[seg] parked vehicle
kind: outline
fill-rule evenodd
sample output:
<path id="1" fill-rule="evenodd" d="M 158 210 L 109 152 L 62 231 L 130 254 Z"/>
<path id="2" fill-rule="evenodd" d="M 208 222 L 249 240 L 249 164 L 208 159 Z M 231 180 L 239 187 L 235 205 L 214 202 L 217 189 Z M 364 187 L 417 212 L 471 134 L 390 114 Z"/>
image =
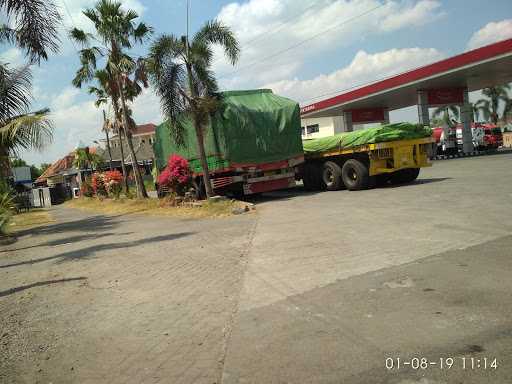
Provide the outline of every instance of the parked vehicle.
<path id="1" fill-rule="evenodd" d="M 205 130 L 205 148 L 213 188 L 216 194 L 248 195 L 291 187 L 295 186 L 295 167 L 304 161 L 300 129 L 300 111 L 297 103 L 289 99 L 273 94 L 271 90 L 226 91 L 220 94 L 220 108 L 211 119 Z M 193 174 L 193 184 L 197 197 L 204 197 L 203 171 L 198 157 L 195 131 L 191 121 L 183 118 L 183 125 L 186 132 L 184 145 L 179 146 L 172 140 L 168 123 L 164 123 L 157 127 L 154 148 L 156 164 L 160 171 L 164 168 L 170 155 L 175 153 L 187 159 Z"/>
<path id="2" fill-rule="evenodd" d="M 458 152 L 457 140 L 458 141 L 456 128 L 452 127 L 436 127 L 432 129 L 432 136 L 435 141 L 436 147 L 436 153 L 443 155 L 452 155 Z M 459 139 L 462 140 L 462 135 Z"/>
<path id="3" fill-rule="evenodd" d="M 422 127 L 405 123 L 397 123 L 333 136 L 304 142 L 305 162 L 299 169 L 298 177 L 302 178 L 305 188 L 309 190 L 337 190 L 341 189 L 360 190 L 390 182 L 394 184 L 411 182 L 417 178 L 420 172 L 420 168 L 431 166 L 430 160 L 433 140 L 430 136 L 430 132 Z"/>
<path id="4" fill-rule="evenodd" d="M 493 124 L 482 124 L 482 128 L 483 128 L 485 132 L 484 139 L 486 149 L 490 149 L 493 150 L 503 146 L 503 136 L 502 132 L 500 128 Z"/>

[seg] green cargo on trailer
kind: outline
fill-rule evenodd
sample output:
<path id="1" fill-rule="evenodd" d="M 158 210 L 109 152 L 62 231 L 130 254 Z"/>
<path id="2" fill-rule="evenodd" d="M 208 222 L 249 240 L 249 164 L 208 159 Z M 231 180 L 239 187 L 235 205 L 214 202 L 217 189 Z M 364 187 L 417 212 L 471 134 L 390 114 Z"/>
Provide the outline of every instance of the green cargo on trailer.
<path id="1" fill-rule="evenodd" d="M 420 125 L 407 123 L 397 123 L 378 126 L 356 131 L 343 133 L 332 136 L 303 141 L 303 145 L 305 157 L 305 163 L 300 169 L 299 176 L 303 181 L 305 188 L 309 190 L 336 190 L 346 188 L 350 190 L 358 190 L 389 182 L 396 183 L 404 183 L 413 181 L 418 177 L 420 168 L 429 166 L 433 140 L 431 136 L 431 130 Z"/>
<path id="2" fill-rule="evenodd" d="M 217 193 L 224 193 L 228 191 L 250 194 L 289 187 L 295 185 L 295 172 L 294 167 L 303 161 L 303 152 L 300 129 L 300 112 L 298 103 L 286 98 L 273 94 L 271 90 L 230 91 L 220 93 L 220 107 L 211 119 L 205 130 L 205 149 L 213 186 Z M 157 168 L 164 169 L 170 154 L 178 154 L 187 159 L 194 174 L 195 190 L 201 190 L 202 180 L 200 176 L 203 172 L 198 155 L 196 137 L 192 121 L 188 118 L 183 118 L 182 123 L 185 129 L 184 145 L 178 146 L 172 138 L 170 123 L 166 122 L 157 127 L 155 141 L 153 145 Z"/>

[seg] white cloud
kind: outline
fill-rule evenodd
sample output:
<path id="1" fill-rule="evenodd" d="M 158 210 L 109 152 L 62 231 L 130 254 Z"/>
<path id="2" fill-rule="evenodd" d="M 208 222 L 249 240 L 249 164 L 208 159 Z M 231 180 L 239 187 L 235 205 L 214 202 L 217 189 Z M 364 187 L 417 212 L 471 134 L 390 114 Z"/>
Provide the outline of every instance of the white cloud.
<path id="1" fill-rule="evenodd" d="M 94 32 L 93 24 L 82 12 L 88 8 L 93 8 L 97 1 L 98 0 L 57 0 L 55 1 L 63 20 L 63 25 L 60 29 L 61 45 L 61 53 L 65 55 L 73 54 L 75 53 L 75 49 L 68 36 L 68 31 L 75 27 L 90 32 Z M 139 0 L 122 0 L 122 8 L 127 9 L 131 9 L 137 12 L 139 16 L 142 16 L 146 9 Z"/>
<path id="2" fill-rule="evenodd" d="M 135 100 L 131 107 L 133 111 L 133 117 L 137 124 L 153 123 L 157 125 L 161 123 L 163 120 L 160 107 L 160 100 L 151 88 L 149 88 L 144 90 L 142 94 L 138 97 Z"/>
<path id="3" fill-rule="evenodd" d="M 244 3 L 233 2 L 223 7 L 217 18 L 232 28 L 240 42 L 242 48 L 241 57 L 237 67 L 233 68 L 223 59 L 217 59 L 213 68 L 220 77 L 222 87 L 258 86 L 263 83 L 272 82 L 284 77 L 290 78 L 300 70 L 304 61 L 319 56 L 324 52 L 352 44 L 363 40 L 367 37 L 406 28 L 416 28 L 420 25 L 436 20 L 444 14 L 440 2 L 432 0 L 421 0 L 413 3 L 407 0 L 390 1 L 368 0 L 351 1 L 347 0 L 251 0 Z M 279 52 L 309 39 L 305 43 L 280 55 L 268 58 Z M 315 38 L 311 38 L 324 31 L 328 32 Z"/>
<path id="4" fill-rule="evenodd" d="M 61 110 L 67 108 L 73 104 L 76 98 L 80 94 L 80 90 L 74 87 L 67 86 L 58 95 L 53 98 L 52 104 L 52 109 Z"/>
<path id="5" fill-rule="evenodd" d="M 474 49 L 499 41 L 507 39 L 512 38 L 512 19 L 506 19 L 501 21 L 495 22 L 491 22 L 486 25 L 481 29 L 473 34 L 468 43 L 468 50 Z"/>
<path id="6" fill-rule="evenodd" d="M 413 6 L 406 6 L 401 9 L 400 3 L 389 3 L 389 8 L 395 10 L 387 16 L 381 23 L 381 28 L 386 31 L 391 31 L 414 25 L 423 25 L 432 22 L 445 15 L 446 14 L 438 9 L 442 6 L 438 1 L 430 0 L 425 0 L 417 3 Z"/>
<path id="7" fill-rule="evenodd" d="M 287 96 L 304 104 L 308 104 L 314 101 L 313 99 L 319 96 L 326 98 L 346 89 L 387 77 L 442 59 L 444 55 L 432 48 L 407 48 L 403 49 L 392 49 L 387 51 L 371 54 L 360 50 L 349 65 L 329 74 L 323 74 L 309 80 L 301 80 L 297 78 L 290 80 L 284 80 L 267 84 L 264 88 L 272 88 L 275 93 Z"/>

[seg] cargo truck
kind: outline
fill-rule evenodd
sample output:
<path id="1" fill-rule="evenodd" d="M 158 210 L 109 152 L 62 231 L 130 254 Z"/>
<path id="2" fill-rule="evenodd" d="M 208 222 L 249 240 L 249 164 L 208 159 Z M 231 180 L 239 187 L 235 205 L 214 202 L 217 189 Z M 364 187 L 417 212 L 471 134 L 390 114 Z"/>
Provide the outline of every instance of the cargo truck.
<path id="1" fill-rule="evenodd" d="M 291 187 L 295 186 L 295 168 L 304 161 L 300 129 L 300 116 L 299 105 L 292 100 L 273 94 L 271 90 L 256 90 L 223 92 L 219 94 L 220 106 L 218 110 L 211 118 L 205 130 L 205 148 L 212 186 L 216 194 L 248 195 Z M 191 120 L 183 119 L 185 131 L 184 143 L 179 147 L 171 137 L 171 126 L 166 122 L 157 127 L 155 141 L 153 145 L 156 165 L 160 171 L 164 168 L 170 155 L 177 154 L 187 159 L 193 174 L 192 184 L 197 197 L 204 197 L 203 172 L 198 156 L 196 138 Z"/>
<path id="2" fill-rule="evenodd" d="M 431 166 L 429 159 L 433 141 L 430 130 L 407 123 L 391 124 L 302 142 L 299 105 L 294 101 L 273 94 L 271 90 L 226 91 L 220 94 L 220 108 L 211 119 L 205 130 L 205 149 L 213 188 L 216 194 L 248 195 L 293 187 L 297 181 L 302 179 L 306 190 L 335 190 L 339 189 L 358 190 L 389 182 L 396 183 L 410 182 L 417 178 L 421 167 Z M 197 153 L 196 137 L 192 123 L 186 119 L 182 121 L 185 128 L 184 145 L 178 146 L 171 137 L 171 128 L 167 122 L 157 127 L 154 148 L 156 165 L 160 170 L 164 168 L 170 155 L 177 154 L 187 159 L 193 173 L 192 182 L 197 198 L 204 197 L 203 172 Z"/>

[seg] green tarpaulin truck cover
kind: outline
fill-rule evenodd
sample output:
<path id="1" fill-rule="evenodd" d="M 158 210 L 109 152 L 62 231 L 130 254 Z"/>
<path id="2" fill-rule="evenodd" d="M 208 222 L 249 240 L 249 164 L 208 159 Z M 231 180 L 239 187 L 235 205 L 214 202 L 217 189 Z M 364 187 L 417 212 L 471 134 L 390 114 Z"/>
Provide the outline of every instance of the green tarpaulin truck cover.
<path id="1" fill-rule="evenodd" d="M 342 150 L 363 145 L 391 141 L 417 139 L 431 136 L 431 130 L 420 125 L 407 123 L 390 124 L 368 128 L 351 132 L 340 133 L 332 136 L 308 140 L 303 140 L 304 155 L 312 155 L 328 151 Z"/>
<path id="2" fill-rule="evenodd" d="M 273 94 L 271 90 L 261 89 L 262 90 L 230 91 L 221 93 L 219 110 L 215 113 L 205 131 L 205 148 L 210 172 L 231 167 L 256 165 L 289 159 L 303 155 L 303 151 L 301 137 L 300 112 L 298 103 L 286 98 Z M 157 127 L 155 141 L 153 145 L 157 166 L 160 170 L 164 168 L 170 155 L 177 154 L 189 160 L 190 167 L 195 172 L 202 172 L 197 150 L 197 140 L 191 119 L 184 119 L 183 124 L 185 128 L 185 145 L 177 146 L 171 136 L 169 123 L 165 122 Z"/>

